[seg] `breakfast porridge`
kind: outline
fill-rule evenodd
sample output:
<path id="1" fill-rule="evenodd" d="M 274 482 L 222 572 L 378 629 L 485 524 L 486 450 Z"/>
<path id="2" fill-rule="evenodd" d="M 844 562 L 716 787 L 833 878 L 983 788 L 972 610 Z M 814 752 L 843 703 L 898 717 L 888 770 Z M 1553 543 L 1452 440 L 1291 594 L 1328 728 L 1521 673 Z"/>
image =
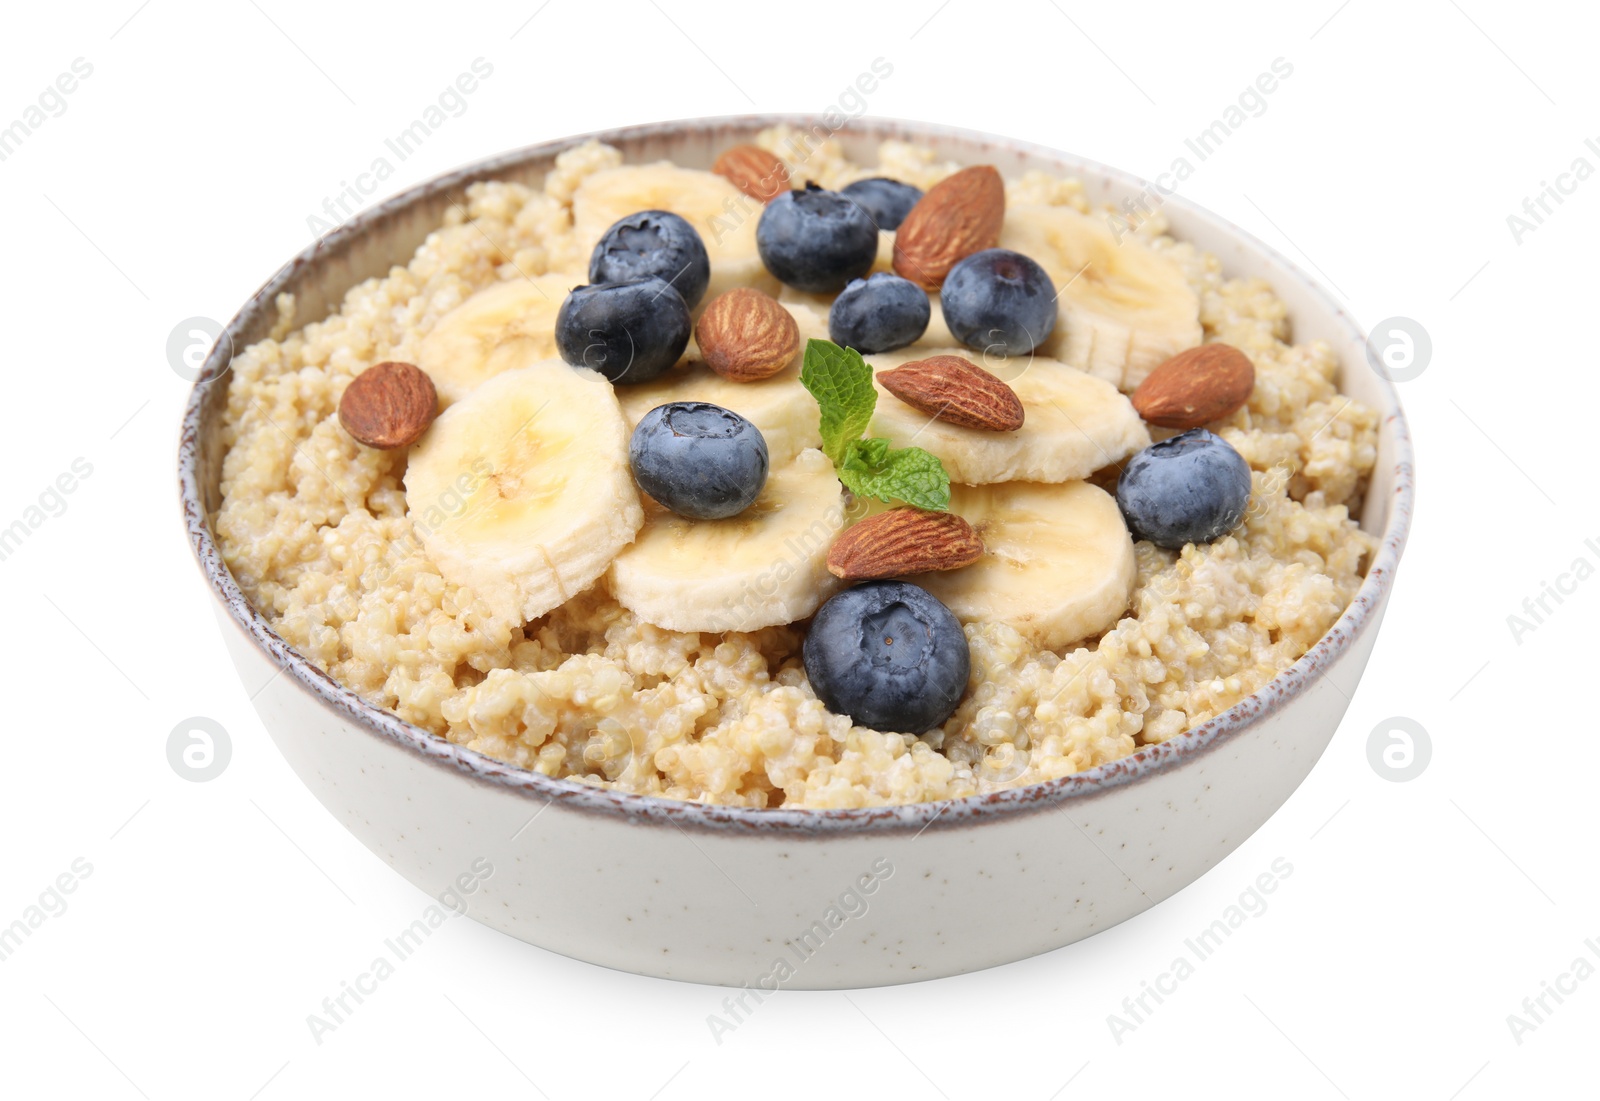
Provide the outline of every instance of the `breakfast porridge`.
<path id="1" fill-rule="evenodd" d="M 1377 415 L 1339 392 L 1331 349 L 1292 341 L 1283 305 L 1263 280 L 1223 278 L 1217 259 L 1171 237 L 1159 211 L 1130 228 L 1093 206 L 1076 180 L 941 163 L 925 148 L 885 141 L 873 167 L 851 163 L 832 140 L 809 151 L 779 127 L 721 156 L 713 171 L 624 163 L 618 150 L 591 141 L 564 152 L 541 185 L 475 183 L 406 265 L 351 289 L 337 314 L 302 326 L 287 295 L 274 334 L 235 356 L 229 382 L 218 543 L 244 593 L 289 644 L 365 699 L 436 735 L 530 770 L 625 791 L 743 807 L 855 807 L 963 797 L 1070 775 L 1180 735 L 1260 689 L 1314 646 L 1355 596 L 1375 544 L 1353 521 L 1376 457 Z"/>

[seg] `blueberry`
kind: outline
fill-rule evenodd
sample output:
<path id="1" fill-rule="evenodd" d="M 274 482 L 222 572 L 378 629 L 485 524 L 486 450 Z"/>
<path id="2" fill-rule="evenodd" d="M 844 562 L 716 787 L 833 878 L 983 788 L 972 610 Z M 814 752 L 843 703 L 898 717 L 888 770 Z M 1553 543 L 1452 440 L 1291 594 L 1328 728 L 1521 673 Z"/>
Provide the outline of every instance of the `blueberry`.
<path id="1" fill-rule="evenodd" d="M 657 277 L 637 281 L 574 287 L 563 302 L 557 314 L 555 337 L 560 356 L 570 365 L 593 369 L 615 383 L 637 383 L 654 379 L 678 361 L 688 343 L 691 327 L 689 307 L 675 288 Z"/>
<path id="2" fill-rule="evenodd" d="M 1245 459 L 1223 439 L 1199 427 L 1160 442 L 1135 454 L 1126 464 L 1116 487 L 1116 499 L 1132 535 L 1168 549 L 1180 549 L 1188 543 L 1207 544 L 1231 532 L 1242 521 L 1252 489 L 1251 470 Z"/>
<path id="3" fill-rule="evenodd" d="M 887 732 L 921 734 L 943 723 L 954 711 L 966 688 L 970 670 L 970 650 L 960 623 L 946 606 L 921 587 L 900 581 L 886 580 L 862 583 L 830 598 L 815 615 L 803 646 L 803 662 L 813 690 L 828 709 L 860 725 Z"/>
<path id="4" fill-rule="evenodd" d="M 866 275 L 877 256 L 878 229 L 864 208 L 850 199 L 809 182 L 804 190 L 787 190 L 767 204 L 757 225 L 757 246 L 765 267 L 779 280 L 802 291 L 817 293 L 836 293 L 851 280 Z"/>
<path id="5" fill-rule="evenodd" d="M 701 300 L 709 283 L 710 271 L 708 254 L 700 235 L 688 221 L 673 212 L 648 210 L 632 214 L 614 223 L 597 243 L 591 257 L 588 278 L 592 284 L 630 282 L 654 276 L 673 284 L 691 309 Z"/>
<path id="6" fill-rule="evenodd" d="M 890 273 L 875 273 L 866 278 L 851 281 L 833 302 L 829 314 L 829 336 L 834 343 L 853 348 L 865 354 L 889 351 L 911 344 L 923 335 L 931 315 L 931 304 L 926 292 L 911 281 Z"/>
<path id="7" fill-rule="evenodd" d="M 756 425 L 738 414 L 710 403 L 687 401 L 658 406 L 646 414 L 634 429 L 628 452 L 633 475 L 640 488 L 668 510 L 693 519 L 721 519 L 739 514 L 757 499 L 765 484 L 769 466 L 768 445 Z"/>
<path id="8" fill-rule="evenodd" d="M 943 316 L 954 337 L 975 349 L 1001 351 L 1008 355 L 1028 355 L 1049 336 L 1057 320 L 1056 290 L 1047 272 L 1031 258 L 1010 250 L 996 248 L 982 250 L 964 258 L 952 267 L 940 291 Z"/>
<path id="9" fill-rule="evenodd" d="M 884 177 L 874 177 L 856 181 L 843 188 L 841 192 L 862 206 L 880 230 L 896 230 L 912 208 L 923 196 L 922 190 L 912 185 Z"/>

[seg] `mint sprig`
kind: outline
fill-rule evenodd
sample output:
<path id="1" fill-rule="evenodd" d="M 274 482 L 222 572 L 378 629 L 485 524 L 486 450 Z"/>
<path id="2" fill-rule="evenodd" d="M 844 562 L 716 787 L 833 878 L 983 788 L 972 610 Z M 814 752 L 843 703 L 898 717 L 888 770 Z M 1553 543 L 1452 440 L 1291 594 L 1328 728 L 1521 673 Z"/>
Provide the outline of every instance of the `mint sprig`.
<path id="1" fill-rule="evenodd" d="M 858 496 L 869 496 L 886 501 L 897 500 L 929 511 L 948 511 L 950 503 L 949 478 L 939 459 L 921 448 L 890 448 L 887 439 L 873 438 L 851 442 L 838 469 L 840 480 Z"/>
<path id="2" fill-rule="evenodd" d="M 872 384 L 872 370 L 857 351 L 821 339 L 810 339 L 807 345 L 801 372 L 801 382 L 819 403 L 823 451 L 837 465 L 842 462 L 847 447 L 865 432 L 875 408 L 876 391 Z"/>
<path id="3" fill-rule="evenodd" d="M 949 476 L 936 456 L 917 447 L 894 448 L 886 438 L 862 438 L 874 412 L 877 394 L 872 382 L 872 369 L 857 351 L 818 338 L 809 340 L 801 372 L 801 382 L 819 403 L 823 450 L 834 463 L 840 481 L 857 496 L 871 497 L 890 503 L 897 501 L 930 511 L 949 511 Z"/>

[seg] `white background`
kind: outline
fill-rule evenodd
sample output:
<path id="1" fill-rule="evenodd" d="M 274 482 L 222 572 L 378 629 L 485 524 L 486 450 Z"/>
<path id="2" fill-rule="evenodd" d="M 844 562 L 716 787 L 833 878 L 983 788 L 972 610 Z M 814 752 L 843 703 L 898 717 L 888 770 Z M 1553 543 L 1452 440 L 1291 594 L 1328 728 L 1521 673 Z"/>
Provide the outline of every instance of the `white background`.
<path id="1" fill-rule="evenodd" d="M 12 1096 L 256 1098 L 429 1095 L 469 1089 L 509 1097 L 841 1096 L 1062 1098 L 1156 1096 L 1486 1098 L 1572 1092 L 1591 1072 L 1600 980 L 1587 981 L 1519 1044 L 1506 1020 L 1600 937 L 1600 893 L 1595 884 L 1595 617 L 1600 581 L 1588 580 L 1519 642 L 1506 619 L 1581 556 L 1600 564 L 1593 470 L 1595 259 L 1600 180 L 1588 180 L 1519 244 L 1505 218 L 1600 139 L 1593 37 L 1575 5 L 1466 0 L 1170 3 L 691 3 L 337 4 L 296 0 L 12 5 L 0 48 L 0 124 L 18 115 L 78 57 L 94 66 L 66 107 L 0 165 L 5 319 L 2 527 L 80 457 L 94 472 L 1 568 L 10 712 L 0 783 L 0 926 L 19 916 L 78 857 L 93 871 L 0 969 L 0 1090 Z M 1142 916 L 1064 951 L 984 973 L 891 990 L 782 994 L 719 1045 L 706 1026 L 724 991 L 628 976 L 561 958 L 466 921 L 452 922 L 320 1046 L 305 1021 L 429 901 L 339 828 L 277 756 L 228 663 L 174 503 L 175 430 L 187 388 L 166 363 L 167 334 L 185 317 L 225 318 L 310 238 L 306 219 L 479 56 L 495 73 L 384 187 L 384 195 L 489 152 L 617 124 L 752 110 L 823 111 L 876 56 L 894 64 L 868 110 L 1029 138 L 1153 177 L 1279 56 L 1294 74 L 1181 190 L 1321 274 L 1361 321 L 1409 315 L 1432 333 L 1434 361 L 1402 391 L 1417 442 L 1421 506 L 1373 662 L 1327 755 L 1278 815 L 1205 878 Z M 1295 869 L 1260 913 L 1120 1045 L 1105 1022 L 1279 856 Z M 169 768 L 164 744 L 175 723 L 198 714 L 227 728 L 234 758 L 217 780 L 192 784 Z M 1426 727 L 1434 755 L 1419 779 L 1391 783 L 1367 763 L 1368 734 L 1396 714 Z M 995 912 L 997 929 L 1031 916 Z"/>

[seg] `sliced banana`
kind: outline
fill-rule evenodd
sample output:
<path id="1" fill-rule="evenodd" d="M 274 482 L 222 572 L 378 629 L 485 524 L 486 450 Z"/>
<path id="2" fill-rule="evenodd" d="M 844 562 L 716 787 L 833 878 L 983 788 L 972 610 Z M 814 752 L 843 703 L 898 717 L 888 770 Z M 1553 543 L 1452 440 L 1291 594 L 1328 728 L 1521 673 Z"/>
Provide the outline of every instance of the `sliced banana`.
<path id="1" fill-rule="evenodd" d="M 799 380 L 806 341 L 812 337 L 827 338 L 826 320 L 805 304 L 783 303 L 796 321 L 800 334 L 800 347 L 792 364 L 776 375 L 756 382 L 736 382 L 719 376 L 706 367 L 694 342 L 687 352 L 688 366 L 668 372 L 649 383 L 617 387 L 617 395 L 630 430 L 653 408 L 674 401 L 704 401 L 730 409 L 754 423 L 765 438 L 773 469 L 790 461 L 804 449 L 821 446 L 819 410 L 815 401 Z"/>
<path id="2" fill-rule="evenodd" d="M 741 515 L 721 520 L 694 520 L 675 515 L 646 499 L 646 521 L 635 542 L 615 558 L 608 581 L 617 600 L 645 621 L 668 631 L 746 631 L 792 623 L 810 616 L 840 584 L 826 569 L 826 556 L 836 534 L 846 525 L 845 499 L 831 462 L 819 451 L 809 448 L 782 466 L 773 466 L 760 498 Z"/>
<path id="3" fill-rule="evenodd" d="M 938 294 L 931 297 L 930 321 L 923 335 L 916 344 L 927 347 L 951 347 L 961 344 L 951 332 L 942 314 L 942 303 Z M 973 358 L 973 353 L 969 350 L 966 354 L 968 358 Z"/>
<path id="4" fill-rule="evenodd" d="M 880 272 L 893 273 L 893 249 L 895 236 L 894 231 L 879 229 L 878 251 L 871 272 L 876 273 Z"/>
<path id="5" fill-rule="evenodd" d="M 515 278 L 481 290 L 444 315 L 420 345 L 417 364 L 430 376 L 444 405 L 459 401 L 485 380 L 507 370 L 557 356 L 554 333 L 557 312 L 571 287 L 586 282 L 585 276 L 568 273 L 552 273 L 530 278 Z"/>
<path id="6" fill-rule="evenodd" d="M 629 433 L 609 382 L 593 371 L 574 369 L 557 358 L 498 373 L 439 415 L 409 457 L 404 481 L 408 513 L 428 555 L 446 579 L 473 591 L 496 609 L 531 621 L 593 585 L 645 521 L 627 459 Z"/>
<path id="7" fill-rule="evenodd" d="M 975 564 L 951 571 L 918 575 L 911 580 L 934 594 L 965 622 L 1003 621 L 1038 647 L 1057 650 L 1099 634 L 1114 624 L 1128 608 L 1137 572 L 1134 545 L 1114 499 L 1104 491 L 1082 480 L 1055 484 L 1012 483 L 986 486 L 952 486 L 951 510 L 969 521 L 982 537 L 987 553 Z"/>
<path id="8" fill-rule="evenodd" d="M 793 312 L 797 306 L 808 310 L 812 315 L 820 318 L 822 327 L 821 338 L 827 339 L 827 320 L 835 295 L 814 293 L 802 291 L 784 284 L 776 295 L 778 301 Z"/>
<path id="9" fill-rule="evenodd" d="M 888 438 L 895 447 L 918 446 L 939 457 L 953 483 L 977 485 L 1014 481 L 1065 482 L 1083 478 L 1149 445 L 1148 431 L 1128 399 L 1111 384 L 1053 359 L 1038 356 L 987 363 L 968 348 L 927 349 L 915 346 L 865 358 L 878 372 L 912 360 L 943 354 L 964 356 L 1005 380 L 1021 399 L 1026 413 L 1022 428 L 1008 433 L 958 427 L 915 410 L 878 384 L 878 400 L 868 434 Z"/>
<path id="10" fill-rule="evenodd" d="M 745 195 L 722 176 L 661 162 L 647 165 L 625 165 L 596 172 L 585 179 L 573 196 L 574 231 L 584 264 L 602 235 L 619 219 L 642 210 L 661 209 L 681 215 L 698 231 L 707 249 L 711 270 L 710 284 L 696 311 L 727 289 L 748 285 L 776 295 L 780 284 L 763 266 L 756 244 L 756 226 L 764 207 L 760 201 Z"/>
<path id="11" fill-rule="evenodd" d="M 1107 224 L 1066 207 L 1019 203 L 1008 208 L 999 246 L 1024 253 L 1045 268 L 1058 289 L 1059 319 L 1055 331 L 1040 350 L 1131 392 L 1155 367 L 1178 352 L 1202 342 L 1198 298 L 1176 263 L 1132 237 L 1119 242 Z"/>

